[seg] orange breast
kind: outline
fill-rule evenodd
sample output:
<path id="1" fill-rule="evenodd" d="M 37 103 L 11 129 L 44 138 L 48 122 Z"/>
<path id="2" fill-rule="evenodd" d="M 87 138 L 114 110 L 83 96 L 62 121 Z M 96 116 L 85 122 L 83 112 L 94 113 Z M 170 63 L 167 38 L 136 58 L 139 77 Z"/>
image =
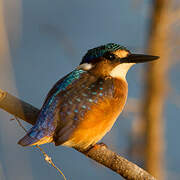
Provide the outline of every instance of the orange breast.
<path id="1" fill-rule="evenodd" d="M 112 81 L 114 81 L 114 85 L 115 89 L 113 97 L 109 97 L 106 99 L 104 99 L 91 107 L 91 110 L 86 113 L 84 117 L 69 138 L 70 139 L 63 144 L 64 145 L 79 148 L 84 149 L 88 148 L 90 145 L 94 145 L 97 142 L 111 129 L 117 118 L 121 112 L 125 104 L 127 96 L 127 84 L 124 80 L 116 79 Z"/>

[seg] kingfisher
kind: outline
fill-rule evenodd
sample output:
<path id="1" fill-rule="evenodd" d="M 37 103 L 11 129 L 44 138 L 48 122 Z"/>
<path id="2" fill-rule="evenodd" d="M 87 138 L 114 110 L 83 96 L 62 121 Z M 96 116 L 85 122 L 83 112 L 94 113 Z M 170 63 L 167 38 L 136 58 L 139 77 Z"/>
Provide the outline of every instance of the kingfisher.
<path id="1" fill-rule="evenodd" d="M 104 137 L 106 133 L 110 131 L 113 125 L 123 109 L 127 98 L 128 90 L 128 85 L 126 79 L 126 74 L 130 67 L 137 63 L 142 63 L 152 61 L 158 59 L 158 56 L 139 54 L 133 54 L 123 46 L 113 43 L 110 43 L 91 49 L 85 54 L 79 66 L 57 82 L 49 92 L 41 109 L 39 112 L 36 123 L 18 143 L 23 146 L 31 146 L 54 142 L 56 146 L 61 145 L 71 147 L 82 150 L 82 151 L 94 146 L 96 143 Z"/>

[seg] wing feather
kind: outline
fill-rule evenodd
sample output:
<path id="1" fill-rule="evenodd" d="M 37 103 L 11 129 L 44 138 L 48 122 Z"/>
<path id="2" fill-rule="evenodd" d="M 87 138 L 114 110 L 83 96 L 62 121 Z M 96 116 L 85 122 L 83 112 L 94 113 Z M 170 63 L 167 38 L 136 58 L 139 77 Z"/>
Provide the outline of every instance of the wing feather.
<path id="1" fill-rule="evenodd" d="M 48 94 L 46 99 L 39 113 L 38 118 L 36 123 L 20 141 L 18 142 L 20 145 L 27 146 L 31 145 L 35 143 L 38 144 L 38 140 L 39 141 L 45 137 L 47 137 L 47 139 L 52 136 L 56 128 L 57 124 L 57 112 L 59 112 L 57 106 L 58 108 L 58 104 L 60 104 L 62 96 L 61 95 L 67 89 L 72 86 L 72 84 L 78 80 L 82 75 L 85 71 L 76 69 L 70 73 L 56 83 L 53 87 Z"/>

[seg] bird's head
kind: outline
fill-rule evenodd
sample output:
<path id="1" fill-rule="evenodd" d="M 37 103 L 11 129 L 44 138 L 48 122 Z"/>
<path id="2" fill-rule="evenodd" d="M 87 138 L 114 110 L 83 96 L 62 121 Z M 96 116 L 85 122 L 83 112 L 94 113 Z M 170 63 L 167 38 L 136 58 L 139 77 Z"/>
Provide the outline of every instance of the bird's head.
<path id="1" fill-rule="evenodd" d="M 135 64 L 138 63 L 142 63 L 151 61 L 155 60 L 159 58 L 158 56 L 147 55 L 141 54 L 133 54 L 123 46 L 114 43 L 110 43 L 105 45 L 104 45 L 88 50 L 88 51 L 83 58 L 80 64 L 79 68 L 83 69 L 102 76 L 110 76 L 116 78 L 121 78 L 125 79 L 126 74 L 130 67 Z"/>

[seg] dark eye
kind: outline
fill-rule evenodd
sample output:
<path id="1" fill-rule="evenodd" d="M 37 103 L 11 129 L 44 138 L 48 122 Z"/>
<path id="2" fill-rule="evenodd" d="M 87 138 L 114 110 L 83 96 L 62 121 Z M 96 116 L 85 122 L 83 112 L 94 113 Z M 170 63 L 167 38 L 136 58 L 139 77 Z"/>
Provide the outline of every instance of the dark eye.
<path id="1" fill-rule="evenodd" d="M 114 54 L 112 53 L 108 53 L 104 54 L 104 56 L 106 59 L 113 60 L 116 58 Z"/>

